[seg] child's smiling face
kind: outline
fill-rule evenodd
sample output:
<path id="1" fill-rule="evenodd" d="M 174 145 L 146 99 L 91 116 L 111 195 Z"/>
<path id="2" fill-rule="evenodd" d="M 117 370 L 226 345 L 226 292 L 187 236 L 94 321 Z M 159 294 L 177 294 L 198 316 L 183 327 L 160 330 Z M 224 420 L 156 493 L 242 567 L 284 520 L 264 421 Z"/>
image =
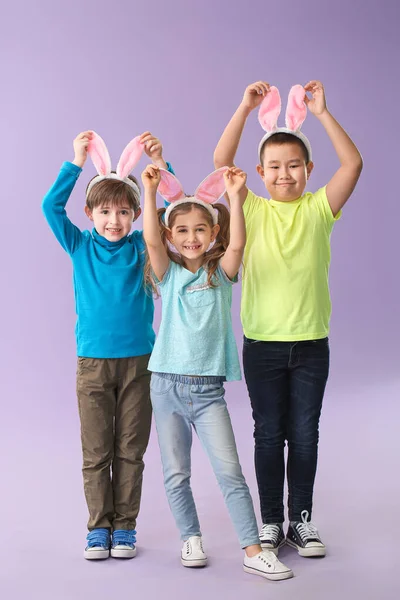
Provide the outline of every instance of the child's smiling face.
<path id="1" fill-rule="evenodd" d="M 106 205 L 95 207 L 92 212 L 88 207 L 85 207 L 85 211 L 87 215 L 93 222 L 97 233 L 109 241 L 113 242 L 117 242 L 130 233 L 131 227 L 135 216 L 139 216 L 139 214 L 135 215 L 133 210 L 127 205 L 118 206 L 111 204 L 104 204 Z"/>
<path id="2" fill-rule="evenodd" d="M 287 143 L 283 144 L 273 144 L 265 147 L 263 153 L 263 166 L 258 165 L 257 170 L 263 181 L 272 199 L 285 202 L 296 200 L 303 195 L 307 181 L 311 173 L 313 166 L 312 162 L 306 163 L 304 157 L 304 153 L 297 143 Z"/>
<path id="3" fill-rule="evenodd" d="M 214 241 L 219 229 L 218 225 L 211 226 L 204 210 L 193 207 L 191 211 L 181 214 L 177 214 L 173 220 L 173 224 L 171 225 L 169 239 L 179 253 L 184 258 L 186 265 L 195 262 L 200 261 L 209 248 L 210 244 Z"/>

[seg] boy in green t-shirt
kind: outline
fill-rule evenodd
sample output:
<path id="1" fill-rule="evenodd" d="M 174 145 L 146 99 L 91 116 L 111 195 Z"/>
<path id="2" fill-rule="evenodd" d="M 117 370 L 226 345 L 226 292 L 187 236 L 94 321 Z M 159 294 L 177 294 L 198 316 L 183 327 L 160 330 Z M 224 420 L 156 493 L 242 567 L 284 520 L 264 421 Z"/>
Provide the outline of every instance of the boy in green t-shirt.
<path id="1" fill-rule="evenodd" d="M 327 109 L 323 84 L 312 80 L 304 88 L 295 85 L 289 96 L 286 128 L 277 128 L 280 105 L 279 90 L 262 81 L 247 87 L 242 101 L 222 135 L 214 154 L 215 167 L 232 166 L 246 120 L 252 110 L 260 106 L 259 119 L 267 134 L 260 140 L 258 170 L 271 199 L 257 197 L 245 187 L 242 191 L 247 234 L 241 315 L 244 332 L 243 365 L 255 423 L 255 464 L 263 525 L 260 534 L 261 545 L 277 553 L 285 542 L 296 548 L 302 557 L 324 556 L 326 551 L 316 527 L 311 521 L 313 490 L 317 461 L 319 419 L 329 368 L 329 350 L 328 337 L 331 308 L 328 281 L 330 258 L 330 235 L 335 222 L 354 189 L 362 169 L 362 158 L 353 142 Z M 340 166 L 327 185 L 313 194 L 304 191 L 313 168 L 310 142 L 299 130 L 306 115 L 306 106 L 323 125 L 339 158 Z M 288 462 L 287 466 L 289 527 L 285 538 L 283 531 L 284 450 L 285 440 L 288 444 Z"/>

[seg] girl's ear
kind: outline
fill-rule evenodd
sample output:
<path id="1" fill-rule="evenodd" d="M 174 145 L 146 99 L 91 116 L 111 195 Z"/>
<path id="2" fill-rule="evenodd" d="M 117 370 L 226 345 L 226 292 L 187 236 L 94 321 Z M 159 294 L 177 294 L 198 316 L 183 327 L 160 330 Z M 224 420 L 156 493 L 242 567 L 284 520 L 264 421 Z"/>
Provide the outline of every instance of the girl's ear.
<path id="1" fill-rule="evenodd" d="M 211 204 L 216 202 L 224 195 L 226 190 L 225 187 L 224 173 L 230 168 L 226 167 L 221 167 L 206 177 L 197 188 L 195 192 L 194 197 L 206 203 Z"/>
<path id="2" fill-rule="evenodd" d="M 275 86 L 271 86 L 269 91 L 263 100 L 260 106 L 258 116 L 259 122 L 262 128 L 267 132 L 271 132 L 277 129 L 277 123 L 281 110 L 281 100 L 279 90 Z"/>
<path id="3" fill-rule="evenodd" d="M 160 168 L 159 170 L 161 179 L 157 190 L 161 197 L 169 203 L 171 203 L 186 197 L 182 186 L 178 179 L 173 174 L 168 171 L 164 169 Z"/>
<path id="4" fill-rule="evenodd" d="M 299 83 L 291 88 L 289 94 L 285 120 L 287 128 L 292 131 L 299 131 L 307 115 L 307 108 L 304 100 L 306 93 L 303 87 Z"/>
<path id="5" fill-rule="evenodd" d="M 135 138 L 130 141 L 123 151 L 119 160 L 116 171 L 117 175 L 122 179 L 124 179 L 128 176 L 139 161 L 143 153 L 144 145 L 140 141 L 140 136 L 136 136 Z"/>
<path id="6" fill-rule="evenodd" d="M 219 224 L 215 224 L 212 229 L 211 239 L 212 243 L 217 237 L 220 230 L 220 226 Z"/>
<path id="7" fill-rule="evenodd" d="M 93 221 L 92 209 L 91 211 L 87 205 L 84 208 L 85 213 L 88 218 L 92 221 Z"/>
<path id="8" fill-rule="evenodd" d="M 98 174 L 107 177 L 111 172 L 111 161 L 110 156 L 104 141 L 96 132 L 92 132 L 93 136 L 88 145 L 88 152 L 95 167 Z"/>

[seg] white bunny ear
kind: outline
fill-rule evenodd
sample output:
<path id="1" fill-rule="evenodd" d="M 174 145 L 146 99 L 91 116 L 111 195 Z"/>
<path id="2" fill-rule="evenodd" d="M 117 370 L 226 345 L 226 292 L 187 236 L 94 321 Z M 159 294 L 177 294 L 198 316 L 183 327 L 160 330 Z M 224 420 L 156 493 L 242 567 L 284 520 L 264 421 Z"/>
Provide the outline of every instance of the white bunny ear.
<path id="1" fill-rule="evenodd" d="M 267 132 L 271 132 L 277 129 L 277 123 L 281 110 L 281 100 L 279 90 L 275 86 L 271 86 L 269 91 L 260 105 L 258 116 L 259 122 L 262 128 Z"/>
<path id="2" fill-rule="evenodd" d="M 304 100 L 306 93 L 304 87 L 298 84 L 292 87 L 289 93 L 288 102 L 286 112 L 286 127 L 292 131 L 297 132 L 299 131 L 307 115 L 307 108 Z"/>
<path id="3" fill-rule="evenodd" d="M 97 133 L 93 132 L 92 138 L 88 145 L 88 152 L 96 169 L 98 174 L 106 177 L 110 174 L 111 170 L 111 163 L 110 156 L 104 141 Z"/>
<path id="4" fill-rule="evenodd" d="M 119 161 L 117 167 L 116 172 L 118 176 L 122 179 L 124 179 L 128 176 L 139 161 L 142 155 L 144 149 L 144 145 L 140 141 L 140 136 L 136 136 L 135 138 L 131 140 L 125 148 L 122 153 Z"/>
<path id="5" fill-rule="evenodd" d="M 226 167 L 221 167 L 206 177 L 197 188 L 194 195 L 195 198 L 209 204 L 213 204 L 219 200 L 224 194 L 226 190 L 224 178 L 224 173 L 230 168 Z"/>
<path id="6" fill-rule="evenodd" d="M 185 194 L 182 186 L 178 179 L 173 174 L 168 171 L 161 168 L 159 169 L 161 178 L 158 188 L 158 192 L 167 202 L 172 203 L 185 198 Z"/>

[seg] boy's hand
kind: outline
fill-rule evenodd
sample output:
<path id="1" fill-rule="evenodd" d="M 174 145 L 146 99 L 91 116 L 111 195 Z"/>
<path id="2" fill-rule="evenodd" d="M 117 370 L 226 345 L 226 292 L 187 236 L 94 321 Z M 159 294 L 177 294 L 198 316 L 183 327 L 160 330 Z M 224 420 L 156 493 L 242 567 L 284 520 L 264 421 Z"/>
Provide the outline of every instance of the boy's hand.
<path id="1" fill-rule="evenodd" d="M 88 130 L 89 131 L 82 132 L 74 139 L 73 144 L 75 154 L 74 159 L 72 163 L 82 168 L 86 161 L 87 157 L 87 151 L 89 143 L 93 136 L 92 131 Z"/>
<path id="2" fill-rule="evenodd" d="M 145 190 L 150 191 L 156 191 L 160 182 L 161 177 L 159 169 L 155 164 L 151 164 L 146 167 L 141 176 L 142 180 Z"/>
<path id="3" fill-rule="evenodd" d="M 162 145 L 160 140 L 147 131 L 143 133 L 140 137 L 140 141 L 144 144 L 144 149 L 145 153 L 149 156 L 152 161 L 154 162 L 162 158 Z"/>
<path id="4" fill-rule="evenodd" d="M 242 102 L 242 106 L 250 110 L 257 108 L 259 106 L 270 89 L 270 84 L 266 82 L 262 81 L 258 81 L 248 86 L 245 91 Z"/>
<path id="5" fill-rule="evenodd" d="M 247 173 L 236 167 L 232 167 L 224 173 L 224 179 L 227 193 L 231 201 L 233 200 L 235 196 L 239 195 L 239 193 L 244 187 L 246 183 L 247 177 Z"/>
<path id="6" fill-rule="evenodd" d="M 311 93 L 312 96 L 311 100 L 306 94 L 305 98 L 305 102 L 310 112 L 316 116 L 322 115 L 327 109 L 326 102 L 324 87 L 321 82 L 316 80 L 312 80 L 304 86 L 305 91 Z"/>

